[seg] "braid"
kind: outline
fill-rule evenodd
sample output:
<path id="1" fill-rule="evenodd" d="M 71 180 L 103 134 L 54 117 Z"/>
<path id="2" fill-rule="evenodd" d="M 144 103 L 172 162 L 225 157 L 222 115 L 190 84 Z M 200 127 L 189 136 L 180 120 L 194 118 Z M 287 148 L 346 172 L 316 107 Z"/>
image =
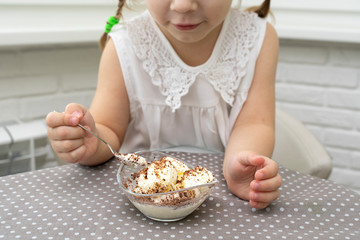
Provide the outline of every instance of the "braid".
<path id="1" fill-rule="evenodd" d="M 126 1 L 127 0 L 119 0 L 115 16 L 114 17 L 115 19 L 120 20 L 122 17 L 122 10 L 125 5 Z M 105 32 L 104 32 L 101 37 L 100 40 L 100 47 L 102 51 L 104 49 L 108 38 L 108 34 Z"/>
<path id="2" fill-rule="evenodd" d="M 270 6 L 270 0 L 265 0 L 262 4 L 255 12 L 256 13 L 257 13 L 259 17 L 264 18 L 266 17 L 269 12 Z"/>
<path id="3" fill-rule="evenodd" d="M 251 7 L 245 10 L 250 11 L 252 11 L 258 14 L 259 17 L 263 18 L 267 17 L 268 14 L 270 10 L 270 0 L 266 0 L 259 6 L 255 7 Z"/>
<path id="4" fill-rule="evenodd" d="M 115 17 L 116 17 L 119 21 L 122 16 L 122 10 L 125 4 L 126 0 L 119 0 L 118 5 L 118 6 Z"/>

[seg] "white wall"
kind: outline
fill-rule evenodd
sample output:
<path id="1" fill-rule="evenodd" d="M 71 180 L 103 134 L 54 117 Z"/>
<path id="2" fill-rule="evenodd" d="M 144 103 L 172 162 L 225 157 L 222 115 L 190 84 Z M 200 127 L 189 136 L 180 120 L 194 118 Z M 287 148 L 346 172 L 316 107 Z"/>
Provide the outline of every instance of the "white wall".
<path id="1" fill-rule="evenodd" d="M 0 46 L 15 46 L 45 44 L 82 43 L 93 43 L 104 30 L 107 18 L 115 13 L 118 0 L 0 0 Z M 123 17 L 127 18 L 132 16 L 143 9 L 143 6 L 131 5 L 132 11 L 126 10 Z"/>
<path id="2" fill-rule="evenodd" d="M 0 46 L 7 46 L 37 44 L 86 42 L 94 42 L 103 30 L 107 18 L 115 13 L 118 0 L 0 0 Z M 272 0 L 271 4 L 277 30 L 280 37 L 285 39 L 297 39 L 360 43 L 360 0 L 344 0 L 340 1 L 334 0 Z M 137 11 L 124 11 L 125 19 L 132 16 L 145 8 L 141 4 L 145 0 L 129 0 L 129 2 L 138 2 L 139 4 L 131 4 L 132 9 Z M 262 3 L 262 0 L 232 0 L 235 2 L 241 1 L 243 8 Z"/>
<path id="3" fill-rule="evenodd" d="M 277 29 L 279 35 L 282 39 L 311 40 L 360 43 L 360 1 L 356 0 L 344 0 L 340 1 L 334 0 L 276 0 L 271 0 L 271 7 L 272 11 L 274 14 L 274 23 Z M 261 4 L 264 0 L 242 0 L 243 8 L 256 5 Z"/>
<path id="4" fill-rule="evenodd" d="M 101 52 L 96 43 L 92 44 L 68 45 L 55 45 L 24 47 L 0 48 L 0 107 L 1 111 L 0 122 L 17 118 L 23 121 L 42 118 L 50 111 L 56 110 L 62 112 L 67 102 L 80 102 L 88 107 L 96 86 L 98 64 Z"/>
<path id="5" fill-rule="evenodd" d="M 277 77 L 276 94 L 277 106 L 303 122 L 319 139 L 326 147 L 333 159 L 334 168 L 330 179 L 360 191 L 360 72 L 360 44 L 356 44 L 325 42 L 282 40 L 280 46 L 280 53 Z"/>
<path id="6" fill-rule="evenodd" d="M 276 6 L 277 1 L 273 0 L 275 7 L 274 12 L 277 19 L 276 25 L 280 38 L 280 54 L 276 88 L 277 106 L 304 122 L 326 147 L 333 159 L 334 167 L 331 179 L 360 192 L 360 38 L 354 38 L 357 33 L 355 22 L 351 26 L 355 28 L 354 35 L 347 31 L 343 31 L 348 38 L 344 39 L 339 28 L 335 27 L 333 31 L 324 31 L 324 36 L 328 36 L 328 40 L 321 39 L 316 35 L 306 34 L 306 27 L 301 27 L 301 21 L 294 23 L 293 32 L 284 27 L 285 7 Z M 100 51 L 96 42 L 102 31 L 104 15 L 112 14 L 114 1 L 89 1 L 88 8 L 83 8 L 84 0 L 62 2 L 63 9 L 70 8 L 73 3 L 78 5 L 80 9 L 84 9 L 83 15 L 85 10 L 98 7 L 101 14 L 93 16 L 96 22 L 100 21 L 99 26 L 90 31 L 90 35 L 83 35 L 67 36 L 71 31 L 65 30 L 53 35 L 45 29 L 23 32 L 20 25 L 15 24 L 14 33 L 0 24 L 0 122 L 8 119 L 17 118 L 23 121 L 29 121 L 35 119 L 43 119 L 49 111 L 57 110 L 61 111 L 67 103 L 75 101 L 89 106 L 96 86 L 97 72 Z M 33 1 L 0 0 L 0 13 L 5 3 L 8 9 L 22 9 L 24 3 L 28 3 Z M 359 9 L 360 1 L 345 0 L 341 6 L 346 6 L 338 14 L 347 12 L 346 3 L 350 1 Z M 38 1 L 37 4 L 48 4 L 44 7 L 49 10 L 53 1 L 59 4 L 57 0 Z M 47 38 L 41 38 L 36 34 L 42 31 Z M 276 8 L 283 10 L 276 16 Z M 29 4 L 25 5 L 25 9 L 35 6 Z M 294 0 L 288 0 L 284 2 L 294 4 Z M 15 8 L 15 4 L 20 4 L 21 8 Z M 81 26 L 78 22 L 74 23 L 77 27 Z M 306 37 L 297 37 L 302 34 Z M 62 22 L 57 20 L 57 25 Z M 335 7 L 334 4 L 327 5 Z"/>
<path id="7" fill-rule="evenodd" d="M 55 158 L 51 152 L 51 148 L 47 147 L 47 154 L 45 154 L 44 149 L 31 144 L 30 135 L 27 141 L 20 143 L 16 140 L 14 145 L 8 139 L 8 133 L 1 127 L 3 122 L 19 122 L 26 123 L 35 120 L 44 120 L 47 113 L 54 110 L 63 111 L 66 105 L 71 102 L 77 102 L 89 107 L 96 86 L 97 78 L 97 71 L 100 54 L 100 51 L 96 43 L 91 44 L 69 45 L 55 45 L 24 47 L 0 48 L 0 131 L 0 141 L 6 145 L 0 144 L 0 176 L 9 173 L 16 173 L 30 170 L 32 166 L 29 158 L 24 158 L 24 156 L 29 154 L 29 148 L 35 148 L 36 162 L 35 160 L 36 169 L 50 167 L 63 162 Z M 20 156 L 10 162 L 7 152 L 11 151 L 13 156 Z M 45 132 L 42 138 L 46 137 L 46 129 L 45 124 L 41 132 Z"/>

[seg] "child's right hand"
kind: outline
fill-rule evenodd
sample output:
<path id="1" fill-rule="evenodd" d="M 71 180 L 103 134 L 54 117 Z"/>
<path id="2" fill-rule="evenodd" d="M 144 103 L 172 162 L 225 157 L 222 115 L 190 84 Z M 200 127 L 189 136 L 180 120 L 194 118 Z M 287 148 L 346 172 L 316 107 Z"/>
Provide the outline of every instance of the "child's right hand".
<path id="1" fill-rule="evenodd" d="M 84 106 L 74 103 L 67 105 L 64 113 L 54 112 L 50 112 L 45 119 L 48 127 L 47 132 L 50 143 L 55 153 L 63 160 L 70 163 L 79 163 L 84 162 L 97 152 L 96 151 L 98 146 L 98 140 L 76 125 L 79 123 L 96 133 L 96 129 L 94 120 L 89 111 Z"/>

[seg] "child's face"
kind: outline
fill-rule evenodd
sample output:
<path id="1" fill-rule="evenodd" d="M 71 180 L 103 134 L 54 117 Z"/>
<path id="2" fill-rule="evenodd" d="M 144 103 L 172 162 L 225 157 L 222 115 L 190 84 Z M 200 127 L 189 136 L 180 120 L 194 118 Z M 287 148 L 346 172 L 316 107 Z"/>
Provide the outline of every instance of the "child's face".
<path id="1" fill-rule="evenodd" d="M 217 36 L 217 34 L 220 30 L 223 22 L 231 6 L 232 0 L 146 0 L 147 8 L 154 19 L 164 34 L 169 40 L 171 42 L 178 41 L 184 43 L 193 43 L 205 40 L 209 37 Z"/>

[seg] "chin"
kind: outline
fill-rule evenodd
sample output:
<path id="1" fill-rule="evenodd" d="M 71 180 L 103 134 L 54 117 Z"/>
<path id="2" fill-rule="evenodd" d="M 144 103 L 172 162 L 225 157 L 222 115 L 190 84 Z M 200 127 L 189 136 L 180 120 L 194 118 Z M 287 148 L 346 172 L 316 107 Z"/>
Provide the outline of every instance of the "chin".
<path id="1" fill-rule="evenodd" d="M 172 34 L 172 38 L 179 42 L 190 44 L 192 43 L 196 43 L 200 42 L 205 39 L 207 35 L 205 34 L 197 33 L 191 32 L 193 33 L 188 32 L 190 33 L 184 33 L 180 34 L 174 33 L 176 34 Z"/>

